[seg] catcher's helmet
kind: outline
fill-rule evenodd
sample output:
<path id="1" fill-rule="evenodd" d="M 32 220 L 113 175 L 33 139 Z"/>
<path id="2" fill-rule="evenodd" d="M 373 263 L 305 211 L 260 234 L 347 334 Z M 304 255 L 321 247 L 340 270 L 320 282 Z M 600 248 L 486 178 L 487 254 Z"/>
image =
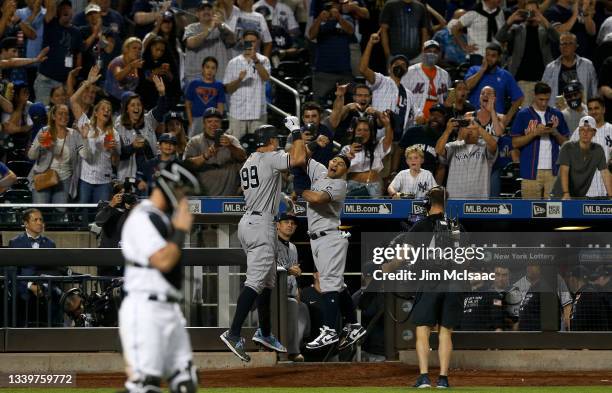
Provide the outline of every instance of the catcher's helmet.
<path id="1" fill-rule="evenodd" d="M 256 147 L 263 147 L 267 145 L 271 138 L 278 138 L 278 131 L 274 126 L 265 124 L 259 127 L 254 131 L 255 143 Z"/>
<path id="2" fill-rule="evenodd" d="M 182 196 L 198 194 L 200 193 L 200 185 L 198 179 L 184 166 L 184 164 L 177 161 L 171 161 L 162 167 L 156 178 L 156 184 L 162 192 L 169 203 L 171 209 L 176 208 L 180 199 Z"/>

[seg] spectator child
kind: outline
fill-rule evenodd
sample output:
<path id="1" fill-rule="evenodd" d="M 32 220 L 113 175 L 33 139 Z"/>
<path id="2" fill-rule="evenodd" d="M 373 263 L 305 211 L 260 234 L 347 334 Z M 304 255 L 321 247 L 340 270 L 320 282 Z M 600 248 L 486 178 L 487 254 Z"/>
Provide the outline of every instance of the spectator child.
<path id="1" fill-rule="evenodd" d="M 399 198 L 404 194 L 410 194 L 417 198 L 423 198 L 431 188 L 435 187 L 437 184 L 431 172 L 420 167 L 424 161 L 424 153 L 419 147 L 409 147 L 405 152 L 406 161 L 408 165 L 409 169 L 400 171 L 395 177 L 388 188 L 388 193 L 394 198 Z"/>
<path id="2" fill-rule="evenodd" d="M 213 107 L 221 113 L 224 113 L 225 104 L 226 100 L 224 86 L 220 81 L 216 80 L 216 76 L 218 63 L 214 57 L 206 57 L 202 62 L 202 78 L 191 81 L 186 89 L 185 100 L 185 109 L 187 116 L 189 127 L 189 136 L 192 137 L 202 132 L 203 122 L 203 115 L 206 109 Z"/>

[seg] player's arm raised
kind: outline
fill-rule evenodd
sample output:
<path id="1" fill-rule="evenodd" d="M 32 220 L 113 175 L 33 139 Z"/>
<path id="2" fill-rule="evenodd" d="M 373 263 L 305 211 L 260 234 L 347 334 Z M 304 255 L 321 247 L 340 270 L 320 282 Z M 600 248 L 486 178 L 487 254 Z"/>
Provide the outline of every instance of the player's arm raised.
<path id="1" fill-rule="evenodd" d="M 293 142 L 289 151 L 290 161 L 290 167 L 303 167 L 306 163 L 306 148 L 303 140 L 301 136 L 301 132 L 298 118 L 294 116 L 290 116 L 285 119 L 285 124 L 286 128 L 291 132 L 292 140 Z"/>
<path id="2" fill-rule="evenodd" d="M 178 262 L 181 255 L 181 251 L 186 237 L 191 229 L 193 217 L 189 211 L 188 203 L 185 197 L 179 204 L 173 217 L 172 222 L 174 228 L 174 232 L 167 244 L 152 255 L 149 260 L 152 266 L 164 273 L 169 272 Z"/>

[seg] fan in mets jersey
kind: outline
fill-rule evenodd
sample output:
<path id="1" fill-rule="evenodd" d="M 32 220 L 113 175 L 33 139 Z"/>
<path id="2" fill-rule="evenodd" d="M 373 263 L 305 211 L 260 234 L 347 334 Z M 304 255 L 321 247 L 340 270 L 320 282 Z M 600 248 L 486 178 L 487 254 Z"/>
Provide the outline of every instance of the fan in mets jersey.
<path id="1" fill-rule="evenodd" d="M 277 239 L 275 218 L 278 213 L 281 196 L 282 173 L 288 171 L 293 167 L 304 165 L 306 152 L 300 129 L 298 117 L 285 118 L 285 126 L 290 130 L 294 142 L 289 153 L 278 151 L 279 142 L 276 128 L 270 125 L 260 126 L 254 133 L 257 149 L 247 160 L 240 170 L 239 174 L 246 204 L 246 211 L 239 223 L 238 236 L 247 257 L 247 268 L 245 284 L 238 298 L 236 309 L 230 329 L 223 333 L 220 338 L 234 354 L 244 361 L 250 361 L 250 357 L 245 350 L 245 340 L 240 336 L 242 326 L 256 300 L 260 327 L 251 340 L 277 352 L 286 352 L 285 348 L 271 332 L 270 303 L 271 290 L 275 285 L 276 265 L 276 247 Z"/>

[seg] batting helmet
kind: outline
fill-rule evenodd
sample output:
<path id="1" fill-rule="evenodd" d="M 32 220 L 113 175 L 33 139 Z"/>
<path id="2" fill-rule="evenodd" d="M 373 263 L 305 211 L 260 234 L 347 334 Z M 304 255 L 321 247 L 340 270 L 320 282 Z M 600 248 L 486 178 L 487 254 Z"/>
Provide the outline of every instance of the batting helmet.
<path id="1" fill-rule="evenodd" d="M 267 145 L 272 138 L 278 138 L 278 131 L 274 126 L 265 124 L 259 127 L 255 130 L 254 134 L 256 147 L 263 147 Z"/>
<path id="2" fill-rule="evenodd" d="M 170 205 L 171 209 L 175 209 L 178 205 L 180 199 L 184 196 L 198 194 L 200 193 L 200 185 L 198 180 L 187 168 L 177 161 L 171 161 L 162 167 L 156 178 L 156 184 L 165 196 Z"/>

